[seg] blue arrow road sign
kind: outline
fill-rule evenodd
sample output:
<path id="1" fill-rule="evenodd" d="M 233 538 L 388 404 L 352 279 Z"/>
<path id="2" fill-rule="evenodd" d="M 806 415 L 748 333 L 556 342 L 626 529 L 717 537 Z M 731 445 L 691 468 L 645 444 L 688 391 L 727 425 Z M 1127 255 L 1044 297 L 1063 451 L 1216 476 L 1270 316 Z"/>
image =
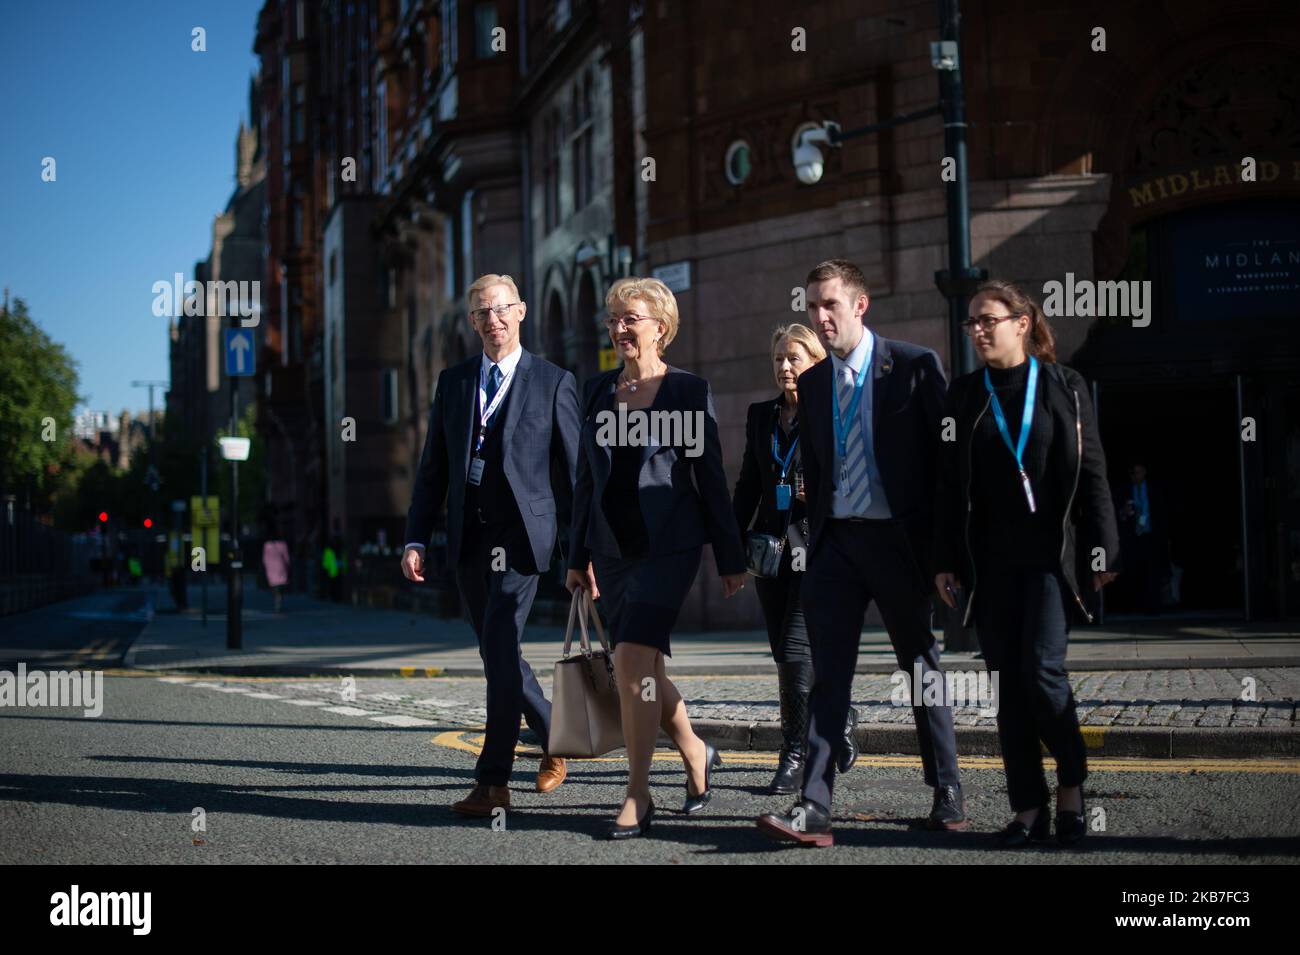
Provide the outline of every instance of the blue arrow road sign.
<path id="1" fill-rule="evenodd" d="M 255 351 L 252 331 L 248 329 L 225 329 L 225 369 L 228 376 L 236 377 L 251 376 L 255 374 Z"/>

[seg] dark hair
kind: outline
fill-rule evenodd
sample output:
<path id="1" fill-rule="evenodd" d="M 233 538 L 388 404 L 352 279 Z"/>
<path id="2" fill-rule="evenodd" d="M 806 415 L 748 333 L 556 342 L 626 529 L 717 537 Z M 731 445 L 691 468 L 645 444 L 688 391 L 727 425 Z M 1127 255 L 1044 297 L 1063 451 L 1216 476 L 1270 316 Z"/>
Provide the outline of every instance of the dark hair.
<path id="1" fill-rule="evenodd" d="M 1038 302 L 1017 284 L 1003 280 L 990 280 L 979 285 L 972 296 L 972 300 L 982 294 L 1002 303 L 1014 315 L 1029 315 L 1030 325 L 1026 346 L 1028 353 L 1044 363 L 1056 363 L 1055 336 Z"/>
<path id="2" fill-rule="evenodd" d="M 838 277 L 844 287 L 852 292 L 855 299 L 858 294 L 869 295 L 867 284 L 862 271 L 854 264 L 844 259 L 831 259 L 820 263 L 809 272 L 804 286 Z"/>

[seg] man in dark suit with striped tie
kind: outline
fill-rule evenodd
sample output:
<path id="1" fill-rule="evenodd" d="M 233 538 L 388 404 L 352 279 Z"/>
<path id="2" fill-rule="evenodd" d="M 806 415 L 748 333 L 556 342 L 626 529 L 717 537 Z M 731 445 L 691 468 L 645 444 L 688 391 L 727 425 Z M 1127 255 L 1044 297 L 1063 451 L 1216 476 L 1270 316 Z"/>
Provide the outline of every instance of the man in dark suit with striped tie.
<path id="1" fill-rule="evenodd" d="M 402 568 L 408 580 L 424 581 L 424 550 L 445 499 L 447 506 L 448 559 L 453 565 L 462 602 L 477 635 L 487 683 L 487 726 L 471 794 L 451 807 L 463 815 L 490 816 L 495 809 L 509 807 L 509 783 L 521 715 L 547 750 L 551 708 L 521 651 L 520 640 L 542 573 L 550 566 L 559 527 L 569 527 L 580 429 L 574 375 L 522 349 L 518 330 L 527 310 L 510 275 L 491 274 L 479 278 L 467 292 L 470 322 L 483 342 L 483 352 L 440 373 L 408 516 Z M 566 778 L 565 761 L 545 755 L 535 784 L 538 792 L 550 792 Z"/>
<path id="2" fill-rule="evenodd" d="M 931 630 L 931 571 L 928 560 L 937 453 L 946 383 L 938 357 L 932 350 L 875 335 L 863 324 L 869 301 L 865 279 L 855 264 L 839 259 L 821 263 L 808 276 L 806 294 L 810 323 L 831 355 L 798 378 L 809 543 L 801 594 L 815 672 L 807 768 L 800 801 L 787 812 L 760 815 L 757 825 L 771 838 L 808 845 L 831 846 L 831 804 L 838 749 L 842 746 L 861 632 L 870 601 L 877 601 L 900 667 L 911 685 L 915 673 L 942 682 L 937 643 Z M 928 825 L 933 829 L 965 828 L 951 706 L 923 705 L 922 685 L 912 685 L 912 703 L 926 781 L 935 791 Z"/>

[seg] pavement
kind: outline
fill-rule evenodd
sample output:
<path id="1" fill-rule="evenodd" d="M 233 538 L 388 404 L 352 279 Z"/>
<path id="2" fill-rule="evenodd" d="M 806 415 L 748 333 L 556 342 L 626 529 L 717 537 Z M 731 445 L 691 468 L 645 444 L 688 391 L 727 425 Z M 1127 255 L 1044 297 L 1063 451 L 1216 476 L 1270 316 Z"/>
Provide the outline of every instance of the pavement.
<path id="1" fill-rule="evenodd" d="M 1099 755 L 1155 758 L 1300 756 L 1297 702 L 1300 698 L 1300 632 L 1291 624 L 1144 620 L 1105 628 L 1078 628 L 1072 632 L 1068 661 L 1081 724 L 1090 752 Z M 128 671 L 280 678 L 290 687 L 296 677 L 350 678 L 360 699 L 373 692 L 396 712 L 463 725 L 482 725 L 484 686 L 475 635 L 464 620 L 330 603 L 295 594 L 286 598 L 284 614 L 273 614 L 268 592 L 246 587 L 242 650 L 226 650 L 223 586 L 209 587 L 207 624 L 201 620 L 199 588 L 190 588 L 191 609 L 178 613 L 165 591 L 156 589 L 150 618 L 121 661 Z M 742 631 L 717 633 L 675 632 L 667 670 L 685 697 L 696 731 L 729 749 L 773 750 L 780 747 L 776 682 L 765 632 Z M 917 753 L 911 707 L 897 704 L 900 677 L 884 630 L 865 630 L 852 695 L 859 717 L 856 737 L 866 753 Z M 943 657 L 951 689 L 967 692 L 953 711 L 961 753 L 997 755 L 991 679 L 977 653 L 950 652 Z M 549 695 L 551 670 L 561 654 L 563 628 L 530 625 L 522 649 Z M 384 678 L 421 677 L 408 691 L 395 692 Z"/>

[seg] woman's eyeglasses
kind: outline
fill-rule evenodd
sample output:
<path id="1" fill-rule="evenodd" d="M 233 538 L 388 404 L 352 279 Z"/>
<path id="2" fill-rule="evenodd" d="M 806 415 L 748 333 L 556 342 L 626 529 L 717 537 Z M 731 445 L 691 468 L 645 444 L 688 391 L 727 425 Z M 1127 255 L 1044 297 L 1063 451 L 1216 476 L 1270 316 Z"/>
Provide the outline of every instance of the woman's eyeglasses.
<path id="1" fill-rule="evenodd" d="M 973 335 L 977 329 L 984 332 L 991 332 L 1000 322 L 1017 318 L 1021 316 L 1012 314 L 1002 315 L 991 315 L 985 314 L 973 319 L 967 319 L 960 324 L 967 335 Z"/>
<path id="2" fill-rule="evenodd" d="M 652 317 L 628 312 L 630 313 L 612 314 L 603 321 L 608 330 L 613 330 L 620 325 L 630 330 L 634 328 L 640 322 L 652 320 Z"/>

